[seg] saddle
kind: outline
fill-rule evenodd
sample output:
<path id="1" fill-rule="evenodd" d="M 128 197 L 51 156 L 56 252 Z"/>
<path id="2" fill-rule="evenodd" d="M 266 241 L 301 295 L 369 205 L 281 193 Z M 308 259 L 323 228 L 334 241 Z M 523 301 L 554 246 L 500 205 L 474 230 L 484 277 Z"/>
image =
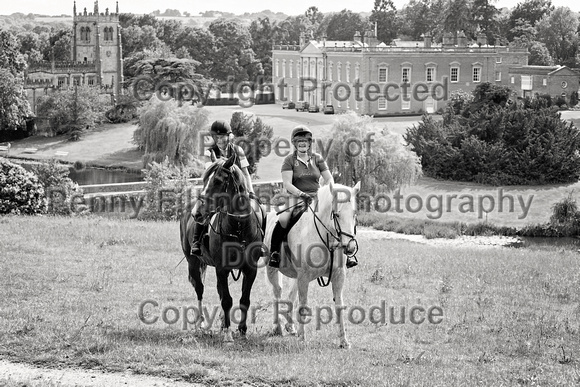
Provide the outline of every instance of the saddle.
<path id="1" fill-rule="evenodd" d="M 209 238 L 210 226 L 211 222 L 216 222 L 216 212 L 211 212 L 202 220 L 201 243 L 201 248 L 202 254 L 200 258 L 203 262 L 209 265 L 213 265 L 213 260 L 209 252 Z M 260 201 L 258 201 L 259 206 L 261 214 L 261 227 L 262 235 L 265 235 L 266 223 L 266 213 L 262 206 Z M 214 230 L 217 226 L 214 223 Z"/>

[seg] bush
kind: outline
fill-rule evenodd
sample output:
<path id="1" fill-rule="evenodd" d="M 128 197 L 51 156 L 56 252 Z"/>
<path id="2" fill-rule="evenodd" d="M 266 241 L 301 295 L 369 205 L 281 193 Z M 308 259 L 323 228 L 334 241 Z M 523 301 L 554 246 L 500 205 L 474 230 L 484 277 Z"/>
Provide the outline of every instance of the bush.
<path id="1" fill-rule="evenodd" d="M 113 107 L 105 113 L 106 118 L 113 123 L 124 123 L 129 122 L 133 120 L 138 117 L 137 110 L 138 110 L 139 102 L 137 99 L 129 95 L 121 95 L 118 100 L 114 107 Z"/>
<path id="2" fill-rule="evenodd" d="M 549 106 L 551 100 L 542 97 L 514 102 L 509 99 L 509 88 L 483 84 L 475 88 L 473 102 L 458 94 L 444 114 L 442 122 L 425 115 L 419 124 L 408 129 L 404 137 L 406 142 L 414 147 L 415 151 L 420 157 L 424 173 L 431 177 L 496 185 L 525 184 L 549 184 L 575 182 L 580 178 L 580 131 L 573 125 L 561 119 L 558 109 Z"/>
<path id="3" fill-rule="evenodd" d="M 37 177 L 32 173 L 27 171 L 22 167 L 3 158 L 0 158 L 0 214 L 25 214 L 29 215 L 36 214 L 40 214 L 46 212 L 47 206 L 47 202 L 42 184 L 39 182 Z"/>
<path id="4" fill-rule="evenodd" d="M 68 177 L 69 171 L 68 167 L 61 165 L 56 160 L 52 160 L 47 163 L 36 164 L 32 168 L 40 183 L 43 187 L 45 193 L 48 200 L 48 208 L 47 212 L 51 214 L 66 215 L 70 215 L 74 212 L 72 203 L 73 195 L 82 193 L 77 183 L 74 182 Z M 85 211 L 86 207 L 75 208 L 75 213 L 81 213 Z"/>
<path id="5" fill-rule="evenodd" d="M 191 195 L 187 195 L 188 185 L 187 179 L 196 176 L 196 170 L 189 168 L 178 169 L 170 163 L 169 158 L 166 158 L 162 163 L 152 162 L 148 165 L 148 169 L 142 170 L 145 177 L 146 184 L 145 188 L 146 194 L 143 209 L 138 215 L 138 219 L 145 220 L 176 220 L 180 219 L 182 212 L 190 204 L 185 201 L 191 200 Z M 173 193 L 173 197 L 169 196 Z"/>

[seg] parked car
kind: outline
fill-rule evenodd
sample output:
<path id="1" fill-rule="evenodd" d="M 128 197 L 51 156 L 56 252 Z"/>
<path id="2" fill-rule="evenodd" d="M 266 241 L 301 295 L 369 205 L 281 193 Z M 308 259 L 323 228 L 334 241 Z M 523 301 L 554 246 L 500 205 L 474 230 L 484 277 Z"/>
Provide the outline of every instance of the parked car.
<path id="1" fill-rule="evenodd" d="M 308 111 L 309 107 L 309 103 L 305 101 L 298 101 L 295 106 L 296 111 Z"/>
<path id="2" fill-rule="evenodd" d="M 317 105 L 313 105 L 311 106 L 310 106 L 308 110 L 309 112 L 313 112 L 316 113 L 320 111 L 319 107 Z"/>
<path id="3" fill-rule="evenodd" d="M 289 102 L 284 102 L 282 106 L 283 109 L 295 109 L 295 104 L 294 102 L 288 101 Z"/>
<path id="4" fill-rule="evenodd" d="M 324 106 L 323 111 L 324 114 L 333 114 L 335 113 L 333 105 L 329 104 Z"/>

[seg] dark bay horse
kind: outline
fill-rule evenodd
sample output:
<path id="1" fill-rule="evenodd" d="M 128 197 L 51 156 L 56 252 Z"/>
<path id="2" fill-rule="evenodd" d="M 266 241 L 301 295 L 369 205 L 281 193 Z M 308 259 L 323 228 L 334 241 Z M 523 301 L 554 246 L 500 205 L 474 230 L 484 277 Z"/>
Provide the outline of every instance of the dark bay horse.
<path id="1" fill-rule="evenodd" d="M 201 256 L 191 255 L 190 250 L 193 243 L 193 229 L 196 221 L 190 211 L 185 211 L 181 218 L 180 227 L 181 245 L 188 262 L 189 280 L 193 286 L 197 295 L 199 316 L 197 324 L 200 328 L 202 320 L 202 302 L 204 287 L 205 272 L 208 265 L 216 267 L 217 287 L 222 309 L 222 330 L 224 334 L 224 342 L 233 342 L 230 326 L 230 315 L 233 304 L 228 285 L 228 277 L 232 270 L 239 269 L 238 276 L 243 273 L 242 294 L 239 301 L 241 314 L 238 330 L 244 336 L 247 330 L 246 319 L 250 304 L 250 294 L 257 272 L 257 263 L 262 253 L 264 213 L 258 203 L 249 197 L 242 171 L 234 162 L 233 157 L 227 160 L 220 159 L 209 166 L 203 176 L 204 192 L 202 212 L 213 214 L 209 220 L 208 237 L 203 239 Z"/>

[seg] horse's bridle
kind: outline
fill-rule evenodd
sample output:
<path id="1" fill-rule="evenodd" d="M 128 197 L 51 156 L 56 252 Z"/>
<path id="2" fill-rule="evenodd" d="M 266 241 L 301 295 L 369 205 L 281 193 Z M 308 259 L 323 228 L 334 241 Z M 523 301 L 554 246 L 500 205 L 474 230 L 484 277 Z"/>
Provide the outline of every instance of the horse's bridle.
<path id="1" fill-rule="evenodd" d="M 343 235 L 344 235 L 350 238 L 349 242 L 343 247 L 343 251 L 347 257 L 351 257 L 355 256 L 358 251 L 358 243 L 356 239 L 356 223 L 355 226 L 355 235 L 343 231 L 338 220 L 339 217 L 334 210 L 335 209 L 331 210 L 331 218 L 333 221 L 336 235 L 328 228 L 316 214 L 310 205 L 307 205 L 312 212 L 314 217 L 314 224 L 320 239 L 328 250 L 332 253 L 336 249 L 330 246 L 329 235 L 336 241 L 340 244 Z M 317 221 L 326 229 L 327 233 L 327 237 L 326 241 L 322 236 L 318 227 Z M 355 245 L 355 251 L 349 255 L 346 250 L 348 245 L 354 241 Z"/>
<path id="2" fill-rule="evenodd" d="M 356 233 L 356 222 L 355 225 L 355 235 L 342 231 L 338 218 L 339 217 L 332 208 L 331 212 L 331 218 L 333 221 L 336 235 L 328 228 L 316 214 L 309 203 L 308 208 L 313 212 L 315 227 L 319 237 L 324 245 L 330 253 L 330 258 L 329 273 L 327 281 L 325 283 L 323 277 L 316 278 L 319 286 L 324 287 L 328 286 L 331 281 L 335 247 L 331 247 L 329 235 L 340 244 L 342 235 L 344 235 L 351 238 L 343 249 L 344 254 L 348 257 L 354 257 L 356 260 L 356 254 L 358 251 L 358 243 L 355 237 Z M 327 237 L 326 241 L 321 234 L 317 221 L 327 230 Z M 355 250 L 352 254 L 348 254 L 346 250 L 353 240 L 355 244 Z"/>
<path id="3" fill-rule="evenodd" d="M 214 233 L 223 237 L 224 236 L 236 239 L 240 244 L 244 245 L 247 241 L 240 240 L 242 232 L 246 229 L 241 229 L 241 223 L 237 230 L 239 235 L 234 234 L 224 233 L 221 228 L 221 218 L 224 214 L 227 217 L 235 218 L 239 220 L 238 221 L 249 216 L 254 213 L 259 224 L 258 215 L 248 206 L 248 212 L 241 214 L 235 214 L 228 211 L 228 209 L 224 210 L 220 207 L 216 208 L 215 211 L 218 214 L 219 218 L 218 222 L 220 226 L 218 231 L 215 229 L 211 221 L 209 222 L 209 226 Z M 229 176 L 225 184 L 224 191 L 227 192 L 230 182 L 234 179 L 235 187 L 235 194 L 239 196 L 241 192 L 238 187 L 240 185 L 237 181 L 233 171 L 229 169 L 224 168 L 220 166 L 218 171 L 226 171 Z M 261 231 L 261 228 L 258 229 Z"/>

